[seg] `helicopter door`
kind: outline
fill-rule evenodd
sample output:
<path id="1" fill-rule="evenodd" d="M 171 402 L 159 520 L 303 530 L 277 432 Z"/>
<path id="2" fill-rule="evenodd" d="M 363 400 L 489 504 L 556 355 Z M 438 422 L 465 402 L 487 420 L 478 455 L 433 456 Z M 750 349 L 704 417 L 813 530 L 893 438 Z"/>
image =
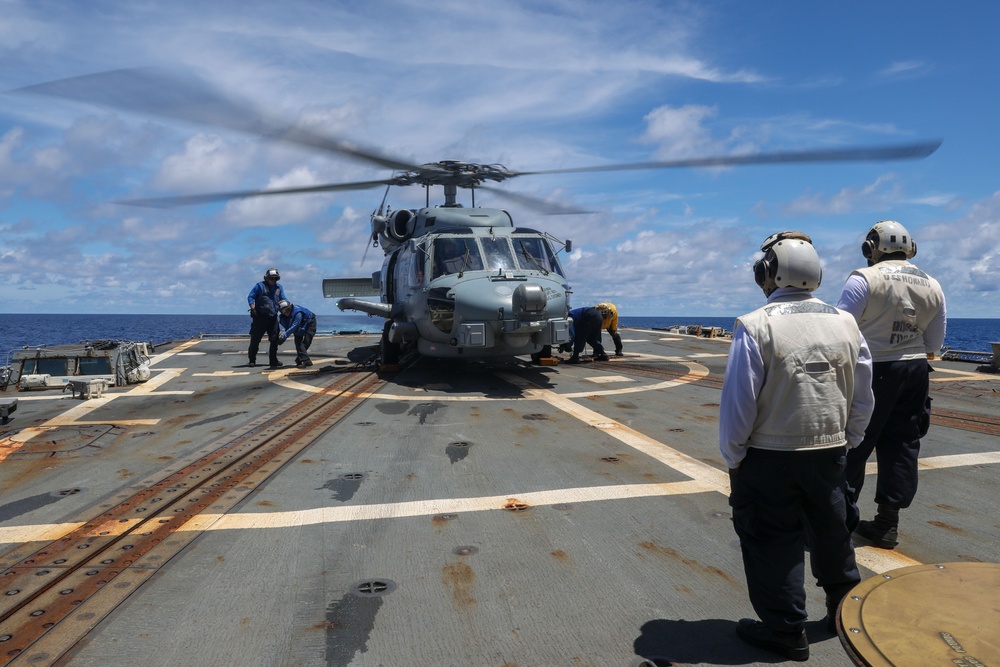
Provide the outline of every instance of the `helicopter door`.
<path id="1" fill-rule="evenodd" d="M 391 304 L 396 304 L 396 280 L 395 271 L 399 253 L 398 251 L 391 254 L 385 266 L 385 275 L 383 279 L 383 284 L 385 288 L 385 302 Z"/>

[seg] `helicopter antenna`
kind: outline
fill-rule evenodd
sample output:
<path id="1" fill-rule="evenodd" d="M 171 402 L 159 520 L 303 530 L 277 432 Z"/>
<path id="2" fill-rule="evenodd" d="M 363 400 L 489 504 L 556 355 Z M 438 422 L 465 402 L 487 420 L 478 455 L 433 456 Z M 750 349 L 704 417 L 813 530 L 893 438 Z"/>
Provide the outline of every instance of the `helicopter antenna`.
<path id="1" fill-rule="evenodd" d="M 383 214 L 383 211 L 391 185 L 392 184 L 387 184 L 385 193 L 379 207 L 378 212 L 379 216 Z"/>

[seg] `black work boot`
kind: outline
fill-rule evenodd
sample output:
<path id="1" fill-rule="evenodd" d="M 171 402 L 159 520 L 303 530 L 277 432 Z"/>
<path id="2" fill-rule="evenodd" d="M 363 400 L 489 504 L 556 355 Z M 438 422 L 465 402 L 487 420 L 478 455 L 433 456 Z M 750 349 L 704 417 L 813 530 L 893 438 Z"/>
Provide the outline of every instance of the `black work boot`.
<path id="1" fill-rule="evenodd" d="M 762 622 L 754 619 L 744 618 L 738 622 L 736 630 L 738 636 L 747 643 L 762 649 L 776 653 L 791 660 L 800 661 L 808 660 L 809 654 L 809 645 L 805 632 L 801 629 L 796 632 L 781 632 L 770 629 Z"/>
<path id="2" fill-rule="evenodd" d="M 826 605 L 827 613 L 825 619 L 825 628 L 833 635 L 837 635 L 837 623 L 841 602 L 859 582 L 850 582 L 838 585 L 824 586 L 826 593 Z"/>
<path id="3" fill-rule="evenodd" d="M 869 540 L 874 546 L 885 549 L 893 549 L 898 543 L 898 519 L 899 509 L 885 505 L 880 504 L 876 515 L 872 521 L 861 520 L 854 532 Z"/>

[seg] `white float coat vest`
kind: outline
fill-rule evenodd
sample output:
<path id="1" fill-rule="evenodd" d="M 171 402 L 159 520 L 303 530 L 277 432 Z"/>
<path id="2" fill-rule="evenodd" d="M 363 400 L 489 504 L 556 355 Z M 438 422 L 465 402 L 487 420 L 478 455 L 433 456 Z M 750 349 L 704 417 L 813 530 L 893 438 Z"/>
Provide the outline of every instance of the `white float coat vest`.
<path id="1" fill-rule="evenodd" d="M 765 379 L 757 401 L 758 412 L 748 443 L 750 447 L 773 450 L 795 450 L 829 448 L 847 445 L 845 430 L 854 390 L 854 374 L 860 350 L 860 332 L 853 316 L 805 293 L 775 301 L 738 319 L 757 344 L 764 364 Z"/>
<path id="2" fill-rule="evenodd" d="M 944 303 L 943 291 L 937 281 L 906 260 L 887 260 L 870 267 L 859 269 L 852 272 L 862 276 L 868 284 L 869 294 L 868 301 L 859 323 L 875 362 L 919 359 L 926 358 L 923 334 Z"/>

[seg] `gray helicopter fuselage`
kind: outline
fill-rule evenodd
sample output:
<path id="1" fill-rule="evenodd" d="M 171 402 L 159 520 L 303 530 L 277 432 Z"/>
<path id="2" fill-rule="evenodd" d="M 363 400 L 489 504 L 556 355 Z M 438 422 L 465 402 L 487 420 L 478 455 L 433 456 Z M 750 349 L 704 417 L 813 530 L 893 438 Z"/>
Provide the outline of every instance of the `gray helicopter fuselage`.
<path id="1" fill-rule="evenodd" d="M 495 209 L 468 209 L 457 207 L 439 207 L 400 211 L 384 217 L 373 216 L 373 233 L 386 251 L 386 259 L 377 278 L 381 304 L 366 304 L 355 298 L 341 299 L 337 306 L 386 317 L 391 323 L 386 332 L 387 342 L 394 345 L 414 345 L 421 355 L 444 358 L 496 358 L 540 353 L 544 347 L 569 342 L 569 284 L 548 237 L 532 229 L 516 228 L 508 212 Z"/>

